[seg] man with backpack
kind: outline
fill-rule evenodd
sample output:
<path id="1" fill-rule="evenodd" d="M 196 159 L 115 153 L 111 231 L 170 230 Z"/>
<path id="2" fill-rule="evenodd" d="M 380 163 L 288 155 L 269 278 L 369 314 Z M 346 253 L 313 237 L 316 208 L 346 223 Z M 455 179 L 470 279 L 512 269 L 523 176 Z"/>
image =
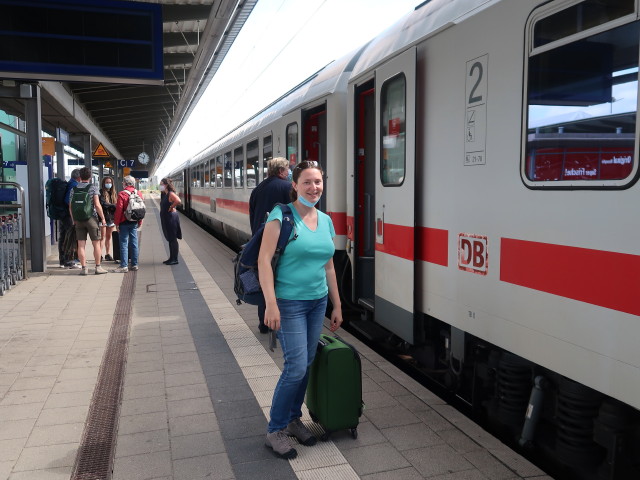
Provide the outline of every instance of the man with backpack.
<path id="1" fill-rule="evenodd" d="M 119 192 L 116 207 L 114 218 L 114 222 L 119 233 L 120 266 L 112 271 L 118 273 L 125 273 L 129 271 L 128 265 L 129 255 L 129 243 L 131 243 L 131 270 L 135 271 L 138 270 L 138 258 L 139 254 L 138 241 L 138 229 L 142 224 L 145 213 L 145 209 L 142 196 L 135 188 L 136 179 L 129 175 L 124 177 L 123 182 L 123 190 Z"/>
<path id="2" fill-rule="evenodd" d="M 88 234 L 92 243 L 95 262 L 95 275 L 104 274 L 108 271 L 101 266 L 101 233 L 98 221 L 104 223 L 104 214 L 99 199 L 99 190 L 97 186 L 91 183 L 92 172 L 89 167 L 84 167 L 79 170 L 80 182 L 71 190 L 69 210 L 71 217 L 75 226 L 75 230 L 77 238 L 77 248 L 78 258 L 81 264 L 81 275 L 88 275 L 88 271 L 86 263 L 86 239 Z"/>
<path id="3" fill-rule="evenodd" d="M 65 249 L 65 242 L 68 232 L 72 230 L 73 224 L 69 209 L 69 201 L 70 191 L 73 186 L 77 185 L 77 180 L 73 185 L 62 178 L 55 177 L 48 180 L 45 186 L 46 194 L 46 206 L 47 214 L 51 220 L 58 220 L 58 240 L 59 264 L 61 268 L 74 268 L 76 265 L 74 261 L 75 255 Z"/>
<path id="4" fill-rule="evenodd" d="M 266 215 L 270 212 L 277 203 L 287 204 L 290 200 L 291 182 L 288 178 L 289 172 L 289 162 L 286 158 L 278 157 L 267 161 L 268 177 L 261 182 L 251 193 L 249 205 L 251 230 L 253 236 L 266 219 Z M 258 305 L 259 331 L 262 333 L 269 333 L 269 328 L 264 324 L 265 304 Z"/>

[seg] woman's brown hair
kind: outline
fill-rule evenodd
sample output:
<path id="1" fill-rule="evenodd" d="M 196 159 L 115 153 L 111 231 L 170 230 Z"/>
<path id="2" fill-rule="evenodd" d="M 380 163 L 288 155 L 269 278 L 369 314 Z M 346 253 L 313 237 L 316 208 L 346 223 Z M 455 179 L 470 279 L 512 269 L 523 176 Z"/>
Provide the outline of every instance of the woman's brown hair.
<path id="1" fill-rule="evenodd" d="M 117 193 L 114 185 L 113 178 L 108 176 L 106 176 L 102 179 L 100 191 L 104 198 L 108 203 L 115 204 L 117 203 Z M 111 188 L 109 189 L 106 188 L 105 185 L 107 179 L 111 180 Z"/>
<path id="2" fill-rule="evenodd" d="M 175 188 L 171 179 L 171 178 L 166 177 L 162 179 L 160 183 L 165 185 L 165 190 L 167 193 L 170 192 L 176 192 Z"/>
<path id="3" fill-rule="evenodd" d="M 315 168 L 323 175 L 325 175 L 320 165 L 317 161 L 311 161 L 307 160 L 301 162 L 294 167 L 292 174 L 292 178 L 293 182 L 297 183 L 300 175 L 302 171 L 311 168 Z M 297 201 L 297 194 L 296 190 L 292 188 L 290 192 L 290 197 L 292 202 Z"/>

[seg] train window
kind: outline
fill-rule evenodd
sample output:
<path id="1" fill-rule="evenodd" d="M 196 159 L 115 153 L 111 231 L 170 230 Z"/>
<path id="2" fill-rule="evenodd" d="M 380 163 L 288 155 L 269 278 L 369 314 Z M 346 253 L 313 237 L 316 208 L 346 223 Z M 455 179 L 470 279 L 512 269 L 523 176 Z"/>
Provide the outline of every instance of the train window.
<path id="1" fill-rule="evenodd" d="M 289 161 L 290 167 L 292 170 L 298 162 L 298 127 L 297 123 L 293 123 L 288 125 L 286 130 L 287 144 L 287 157 Z"/>
<path id="2" fill-rule="evenodd" d="M 219 155 L 216 157 L 215 164 L 215 179 L 216 177 L 215 183 L 217 188 L 222 188 L 223 184 L 223 162 L 222 157 L 223 156 Z"/>
<path id="3" fill-rule="evenodd" d="M 215 158 L 211 158 L 210 162 L 209 171 L 209 186 L 213 189 L 216 185 L 216 162 Z"/>
<path id="4" fill-rule="evenodd" d="M 224 153 L 223 163 L 224 161 L 224 188 L 232 188 L 232 166 L 231 151 Z"/>
<path id="5" fill-rule="evenodd" d="M 635 143 L 639 56 L 638 40 L 640 35 L 639 22 L 633 22 L 531 55 L 528 66 L 527 125 L 526 151 L 524 157 L 524 177 L 533 186 L 566 186 L 592 188 L 596 186 L 620 186 L 627 183 L 635 170 Z"/>
<path id="6" fill-rule="evenodd" d="M 634 12 L 635 8 L 635 0 L 618 0 L 614 2 L 604 2 L 600 0 L 585 0 L 536 22 L 534 29 L 533 46 L 538 47 L 606 23 Z"/>
<path id="7" fill-rule="evenodd" d="M 199 165 L 195 165 L 193 169 L 193 177 L 192 188 L 196 188 L 200 187 L 200 170 Z"/>
<path id="8" fill-rule="evenodd" d="M 403 73 L 388 80 L 382 85 L 381 94 L 381 115 L 380 119 L 381 151 L 380 175 L 382 184 L 386 186 L 398 186 L 402 184 L 405 178 L 406 158 L 406 123 L 405 119 L 406 109 L 406 79 Z"/>
<path id="9" fill-rule="evenodd" d="M 272 138 L 271 134 L 263 138 L 263 148 L 262 171 L 263 171 L 262 178 L 264 179 L 268 177 L 268 172 L 267 161 L 271 159 L 273 154 Z"/>
<path id="10" fill-rule="evenodd" d="M 205 161 L 203 165 L 203 185 L 206 189 L 210 187 L 210 178 L 209 161 Z"/>
<path id="11" fill-rule="evenodd" d="M 258 139 L 252 141 L 247 144 L 247 187 L 251 188 L 255 187 L 258 181 L 259 169 L 259 165 L 258 161 L 259 157 L 259 150 Z"/>
<path id="12" fill-rule="evenodd" d="M 234 150 L 234 185 L 236 188 L 240 188 L 244 186 L 244 156 L 243 147 L 239 147 Z"/>

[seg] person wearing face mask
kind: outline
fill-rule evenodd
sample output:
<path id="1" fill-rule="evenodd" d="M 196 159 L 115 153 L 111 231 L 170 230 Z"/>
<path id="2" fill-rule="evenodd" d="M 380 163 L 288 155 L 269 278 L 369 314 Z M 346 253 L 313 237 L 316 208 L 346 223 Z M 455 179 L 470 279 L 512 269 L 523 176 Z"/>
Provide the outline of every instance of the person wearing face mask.
<path id="1" fill-rule="evenodd" d="M 290 204 L 294 219 L 296 239 L 290 242 L 278 261 L 275 278 L 271 266 L 271 261 L 276 249 L 282 220 L 282 212 L 278 206 L 270 213 L 264 230 L 258 262 L 259 280 L 266 301 L 265 325 L 276 331 L 281 344 L 284 358 L 284 368 L 275 388 L 265 444 L 272 449 L 277 456 L 288 459 L 296 457 L 297 451 L 293 448 L 289 436 L 295 436 L 300 444 L 310 446 L 316 444 L 316 438 L 301 420 L 302 414 L 301 409 L 308 381 L 309 369 L 314 359 L 329 298 L 332 305 L 330 320 L 330 330 L 334 332 L 342 325 L 341 305 L 333 261 L 335 231 L 330 217 L 314 208 L 323 193 L 323 171 L 316 161 L 302 161 L 293 170 L 293 180 Z"/>
<path id="2" fill-rule="evenodd" d="M 102 207 L 105 219 L 105 223 L 100 224 L 102 238 L 101 239 L 101 251 L 105 252 L 103 259 L 107 261 L 113 261 L 113 258 L 110 253 L 111 249 L 113 231 L 115 230 L 114 216 L 117 200 L 117 193 L 114 187 L 112 177 L 106 176 L 102 179 L 99 199 Z"/>
<path id="3" fill-rule="evenodd" d="M 159 188 L 161 192 L 160 209 L 160 217 L 163 234 L 169 245 L 170 254 L 168 259 L 162 263 L 169 265 L 174 265 L 178 264 L 179 247 L 178 240 L 182 238 L 179 216 L 175 208 L 182 203 L 174 188 L 171 178 L 163 178 L 160 182 Z"/>
<path id="4" fill-rule="evenodd" d="M 266 214 L 272 210 L 275 204 L 280 203 L 288 203 L 290 198 L 291 186 L 291 179 L 287 179 L 289 171 L 289 162 L 286 158 L 278 157 L 267 161 L 267 177 L 251 192 L 249 203 L 249 209 L 250 223 L 252 235 L 257 231 L 265 220 Z M 265 334 L 269 332 L 269 328 L 265 326 L 264 322 L 265 304 L 258 305 L 259 332 Z"/>

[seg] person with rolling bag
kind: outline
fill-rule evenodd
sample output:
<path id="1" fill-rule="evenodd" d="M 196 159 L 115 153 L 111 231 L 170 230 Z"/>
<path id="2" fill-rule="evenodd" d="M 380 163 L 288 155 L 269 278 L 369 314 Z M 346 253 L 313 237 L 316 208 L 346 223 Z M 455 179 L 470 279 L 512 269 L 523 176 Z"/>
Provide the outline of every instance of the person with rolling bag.
<path id="1" fill-rule="evenodd" d="M 271 264 L 278 243 L 283 217 L 281 207 L 275 207 L 270 213 L 264 227 L 258 262 L 259 281 L 265 301 L 264 325 L 275 331 L 282 348 L 284 359 L 284 368 L 274 391 L 265 443 L 277 456 L 287 459 L 296 458 L 297 452 L 290 441 L 289 436 L 296 437 L 299 443 L 306 446 L 314 445 L 317 439 L 302 421 L 302 408 L 309 377 L 309 370 L 316 354 L 317 347 L 329 298 L 333 308 L 330 317 L 330 330 L 336 331 L 342 323 L 341 305 L 333 261 L 335 231 L 330 217 L 314 207 L 323 193 L 323 171 L 316 161 L 303 161 L 294 168 L 291 196 L 293 202 L 288 204 L 291 209 L 297 238 L 289 244 L 280 256 L 274 273 Z"/>

